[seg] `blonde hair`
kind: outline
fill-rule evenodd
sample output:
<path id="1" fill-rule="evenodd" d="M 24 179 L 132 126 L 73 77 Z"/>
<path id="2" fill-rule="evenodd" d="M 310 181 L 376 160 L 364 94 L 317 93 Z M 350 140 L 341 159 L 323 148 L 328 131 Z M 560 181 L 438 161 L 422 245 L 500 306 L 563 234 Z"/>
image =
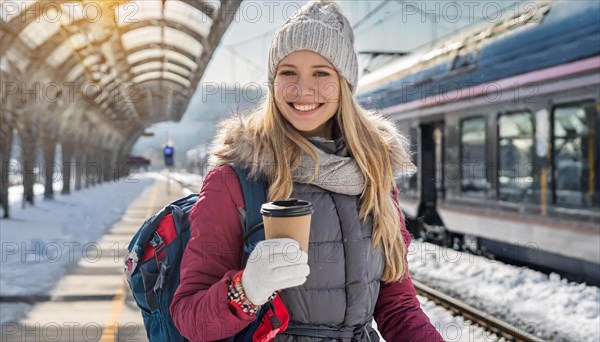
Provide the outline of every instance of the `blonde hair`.
<path id="1" fill-rule="evenodd" d="M 399 209 L 392 198 L 391 193 L 394 182 L 390 142 L 383 139 L 374 123 L 379 120 L 384 120 L 379 114 L 364 110 L 353 97 L 349 86 L 346 81 L 340 78 L 341 91 L 338 110 L 334 117 L 339 131 L 344 138 L 351 154 L 356 161 L 365 180 L 365 185 L 360 198 L 360 207 L 359 218 L 363 222 L 369 215 L 373 215 L 373 226 L 372 247 L 381 245 L 385 258 L 385 269 L 381 280 L 386 282 L 402 280 L 407 270 L 405 255 L 406 248 L 400 229 Z M 315 162 L 314 176 L 318 171 L 319 159 L 314 145 L 301 135 L 280 113 L 275 103 L 271 88 L 262 108 L 249 116 L 245 122 L 246 130 L 253 135 L 255 149 L 253 153 L 250 174 L 255 175 L 259 173 L 259 165 L 265 165 L 267 153 L 271 155 L 270 175 L 268 197 L 270 201 L 289 198 L 293 189 L 292 172 L 299 164 L 302 152 L 307 153 Z"/>

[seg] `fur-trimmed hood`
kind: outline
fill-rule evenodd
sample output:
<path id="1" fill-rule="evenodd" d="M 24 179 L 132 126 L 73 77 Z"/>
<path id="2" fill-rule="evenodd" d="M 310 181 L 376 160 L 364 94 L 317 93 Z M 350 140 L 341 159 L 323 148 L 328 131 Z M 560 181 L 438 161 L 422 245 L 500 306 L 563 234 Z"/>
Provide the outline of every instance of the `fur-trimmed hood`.
<path id="1" fill-rule="evenodd" d="M 251 166 L 256 147 L 254 141 L 254 136 L 247 124 L 248 117 L 239 114 L 220 122 L 217 134 L 210 149 L 209 166 L 216 167 L 233 163 L 237 163 L 243 166 Z M 368 117 L 375 127 L 380 135 L 389 147 L 389 152 L 391 155 L 392 165 L 394 174 L 398 176 L 415 173 L 416 169 L 411 160 L 408 140 L 399 133 L 394 123 L 382 116 L 378 115 L 369 115 Z M 269 176 L 272 169 L 264 165 L 258 165 L 258 174 Z"/>

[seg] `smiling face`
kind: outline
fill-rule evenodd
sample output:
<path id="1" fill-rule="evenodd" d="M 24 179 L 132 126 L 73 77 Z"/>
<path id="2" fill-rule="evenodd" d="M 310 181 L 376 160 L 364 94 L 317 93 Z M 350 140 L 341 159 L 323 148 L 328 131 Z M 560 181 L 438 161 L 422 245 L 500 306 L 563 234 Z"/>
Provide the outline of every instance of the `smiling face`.
<path id="1" fill-rule="evenodd" d="M 332 119 L 338 110 L 340 95 L 340 77 L 330 62 L 319 54 L 308 50 L 300 50 L 287 55 L 279 64 L 274 81 L 275 102 L 281 114 L 305 137 L 316 136 L 331 138 L 333 123 Z"/>

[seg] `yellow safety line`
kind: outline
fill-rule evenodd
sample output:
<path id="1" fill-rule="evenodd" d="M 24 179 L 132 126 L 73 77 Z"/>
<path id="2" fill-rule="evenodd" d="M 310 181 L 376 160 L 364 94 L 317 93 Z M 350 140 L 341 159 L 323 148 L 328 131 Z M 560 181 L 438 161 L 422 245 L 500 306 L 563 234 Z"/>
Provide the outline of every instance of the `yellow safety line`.
<path id="1" fill-rule="evenodd" d="M 114 342 L 116 334 L 118 327 L 118 322 L 121 312 L 125 302 L 124 299 L 124 289 L 125 287 L 123 282 L 117 291 L 113 299 L 111 312 L 109 318 L 105 324 L 102 334 L 99 341 L 104 342 Z"/>
<path id="2" fill-rule="evenodd" d="M 105 324 L 99 342 L 114 342 L 116 337 L 116 333 L 118 329 L 118 321 L 124 305 L 125 303 L 125 287 L 126 283 L 124 279 L 123 280 L 113 299 L 111 312 L 108 319 Z M 158 193 L 156 185 L 151 192 L 149 203 L 145 217 L 149 217 L 153 214 L 154 210 L 154 204 Z"/>

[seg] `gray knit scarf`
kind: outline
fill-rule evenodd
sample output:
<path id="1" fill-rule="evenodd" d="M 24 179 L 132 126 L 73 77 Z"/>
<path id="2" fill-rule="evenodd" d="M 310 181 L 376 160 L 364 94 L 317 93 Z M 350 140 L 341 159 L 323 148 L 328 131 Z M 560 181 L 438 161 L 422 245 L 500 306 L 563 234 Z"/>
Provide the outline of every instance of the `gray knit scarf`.
<path id="1" fill-rule="evenodd" d="M 319 169 L 316 178 L 310 183 L 329 191 L 342 194 L 351 195 L 360 195 L 363 190 L 365 182 L 364 178 L 355 159 L 351 157 L 343 138 L 339 138 L 335 140 L 329 140 L 319 137 L 313 137 L 308 139 L 316 146 L 319 157 Z M 303 153 L 300 160 L 299 166 L 292 174 L 293 182 L 308 184 L 308 181 L 313 174 L 314 167 L 314 163 L 308 154 Z"/>

